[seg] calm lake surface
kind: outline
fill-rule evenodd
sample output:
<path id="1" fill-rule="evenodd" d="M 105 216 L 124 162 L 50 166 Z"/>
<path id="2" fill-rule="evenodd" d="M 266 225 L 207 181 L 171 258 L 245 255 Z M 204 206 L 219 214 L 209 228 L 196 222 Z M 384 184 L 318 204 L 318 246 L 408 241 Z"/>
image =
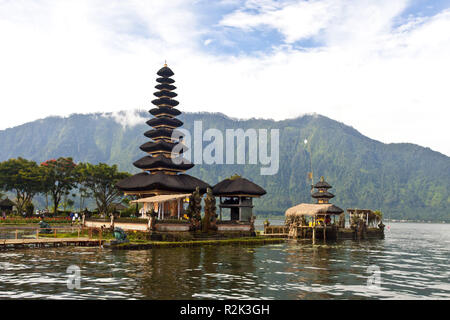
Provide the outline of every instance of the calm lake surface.
<path id="1" fill-rule="evenodd" d="M 291 241 L 282 244 L 258 246 L 212 246 L 208 247 L 156 249 L 139 251 L 115 251 L 97 248 L 70 248 L 30 249 L 0 252 L 0 299 L 16 298 L 89 299 L 288 299 L 450 299 L 450 225 L 438 224 L 390 223 L 384 240 L 347 241 L 323 243 L 319 242 L 314 245 L 309 241 Z M 67 284 L 70 274 L 66 272 L 70 265 L 79 266 L 81 275 L 80 288 L 68 289 Z"/>

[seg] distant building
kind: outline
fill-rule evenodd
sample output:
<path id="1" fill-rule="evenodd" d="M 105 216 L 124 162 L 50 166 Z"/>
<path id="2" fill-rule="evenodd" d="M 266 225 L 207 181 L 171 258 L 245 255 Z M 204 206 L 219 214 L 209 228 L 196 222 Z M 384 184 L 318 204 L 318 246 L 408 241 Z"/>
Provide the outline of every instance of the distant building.
<path id="1" fill-rule="evenodd" d="M 13 209 L 13 208 L 16 204 L 8 198 L 6 198 L 0 201 L 0 212 L 4 212 L 11 213 Z"/>

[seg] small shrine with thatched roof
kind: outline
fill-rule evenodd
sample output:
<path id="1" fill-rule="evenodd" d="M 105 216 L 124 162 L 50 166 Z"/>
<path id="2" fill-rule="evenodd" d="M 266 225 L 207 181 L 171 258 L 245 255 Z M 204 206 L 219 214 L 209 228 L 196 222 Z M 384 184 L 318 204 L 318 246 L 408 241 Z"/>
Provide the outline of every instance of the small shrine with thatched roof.
<path id="1" fill-rule="evenodd" d="M 229 209 L 230 213 L 230 221 L 250 221 L 253 216 L 253 198 L 258 198 L 266 194 L 266 192 L 263 188 L 248 180 L 237 175 L 235 175 L 230 178 L 222 181 L 215 185 L 212 190 L 214 195 L 220 198 L 219 206 L 220 214 L 220 218 L 222 221 L 222 213 L 223 209 Z"/>
<path id="2" fill-rule="evenodd" d="M 310 195 L 318 202 L 315 204 L 302 203 L 290 208 L 285 212 L 286 218 L 286 223 L 289 224 L 297 222 L 302 226 L 314 226 L 318 225 L 323 226 L 330 225 L 335 222 L 335 217 L 342 214 L 344 210 L 328 202 L 335 196 L 327 190 L 333 187 L 326 182 L 323 175 L 319 181 L 313 187 L 318 190 Z"/>
<path id="3" fill-rule="evenodd" d="M 370 228 L 368 223 L 369 219 L 364 220 L 359 219 L 358 224 L 352 223 L 350 228 L 345 228 L 345 215 L 344 210 L 328 202 L 335 196 L 328 190 L 333 187 L 322 178 L 313 187 L 317 190 L 310 195 L 316 200 L 316 203 L 301 203 L 286 210 L 285 215 L 285 227 L 265 225 L 264 232 L 267 235 L 274 235 L 276 231 L 282 233 L 276 233 L 277 236 L 285 236 L 293 238 L 310 238 L 314 242 L 316 238 L 330 239 L 383 238 L 384 234 L 383 224 L 380 222 L 378 228 L 374 227 Z M 348 209 L 350 213 L 356 215 L 362 212 L 365 213 L 372 210 L 360 210 L 356 212 L 351 211 L 354 209 Z M 338 217 L 338 222 L 335 218 Z"/>

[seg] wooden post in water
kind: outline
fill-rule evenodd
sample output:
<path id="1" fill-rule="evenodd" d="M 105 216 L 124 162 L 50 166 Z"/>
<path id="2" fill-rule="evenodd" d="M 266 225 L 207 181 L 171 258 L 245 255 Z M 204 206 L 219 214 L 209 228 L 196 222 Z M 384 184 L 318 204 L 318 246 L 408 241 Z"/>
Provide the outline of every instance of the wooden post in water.
<path id="1" fill-rule="evenodd" d="M 312 232 L 312 239 L 314 245 L 315 243 L 315 232 L 316 228 L 314 224 Z"/>
<path id="2" fill-rule="evenodd" d="M 323 232 L 323 236 L 325 242 L 326 240 L 326 229 L 327 229 L 325 224 L 324 223 Z"/>
<path id="3" fill-rule="evenodd" d="M 36 239 L 40 238 L 39 237 L 39 229 L 36 229 Z"/>
<path id="4" fill-rule="evenodd" d="M 18 231 L 16 228 L 15 233 L 15 239 L 18 239 Z"/>
<path id="5" fill-rule="evenodd" d="M 80 229 L 78 227 L 78 239 L 80 236 Z"/>
<path id="6" fill-rule="evenodd" d="M 102 240 L 102 228 L 100 228 L 99 237 L 99 245 L 101 248 Z"/>

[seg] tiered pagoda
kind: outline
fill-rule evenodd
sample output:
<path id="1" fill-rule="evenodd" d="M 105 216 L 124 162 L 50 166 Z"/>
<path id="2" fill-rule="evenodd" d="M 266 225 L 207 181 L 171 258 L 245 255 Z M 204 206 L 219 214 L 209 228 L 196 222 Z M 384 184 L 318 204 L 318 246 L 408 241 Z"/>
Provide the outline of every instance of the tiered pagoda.
<path id="1" fill-rule="evenodd" d="M 317 183 L 313 186 L 318 190 L 311 195 L 311 196 L 317 200 L 317 204 L 328 204 L 330 199 L 334 198 L 335 196 L 327 190 L 333 187 L 330 185 L 325 181 L 323 175 L 318 183 L 317 181 Z"/>
<path id="2" fill-rule="evenodd" d="M 144 171 L 131 177 L 124 179 L 117 183 L 117 187 L 126 194 L 139 196 L 140 198 L 158 195 L 192 193 L 198 186 L 203 194 L 210 185 L 194 177 L 184 174 L 186 170 L 191 169 L 194 165 L 186 160 L 180 161 L 182 156 L 182 152 L 187 150 L 186 146 L 181 145 L 176 149 L 181 149 L 180 153 L 172 152 L 174 147 L 181 143 L 183 137 L 182 132 L 175 130 L 183 125 L 183 122 L 175 118 L 182 113 L 175 107 L 180 103 L 174 99 L 177 95 L 174 91 L 176 88 L 173 84 L 175 81 L 171 78 L 174 74 L 172 70 L 166 64 L 157 73 L 158 77 L 156 80 L 158 84 L 154 87 L 159 90 L 153 94 L 158 98 L 151 102 L 156 106 L 148 112 L 155 117 L 145 122 L 153 128 L 143 134 L 151 140 L 140 146 L 141 150 L 149 154 L 134 162 L 134 166 Z"/>

